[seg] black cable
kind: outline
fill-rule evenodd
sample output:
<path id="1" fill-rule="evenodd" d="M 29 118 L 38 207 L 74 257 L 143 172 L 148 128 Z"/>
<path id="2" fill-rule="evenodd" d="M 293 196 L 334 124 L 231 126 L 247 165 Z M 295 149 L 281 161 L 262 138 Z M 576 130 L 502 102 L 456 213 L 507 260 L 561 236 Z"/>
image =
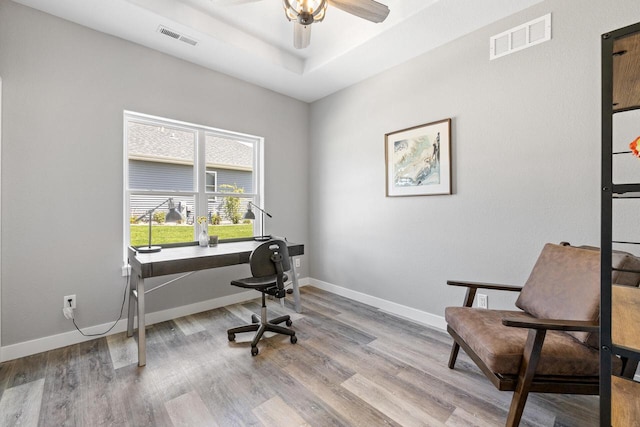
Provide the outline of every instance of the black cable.
<path id="1" fill-rule="evenodd" d="M 73 324 L 76 328 L 83 336 L 88 337 L 101 336 L 106 334 L 111 331 L 122 317 L 124 307 L 126 299 L 126 292 L 129 286 L 130 276 L 131 275 L 127 275 L 127 279 L 125 283 L 124 294 L 119 317 L 109 329 L 102 333 L 89 334 L 85 334 L 78 326 L 75 321 L 75 317 L 72 317 Z"/>

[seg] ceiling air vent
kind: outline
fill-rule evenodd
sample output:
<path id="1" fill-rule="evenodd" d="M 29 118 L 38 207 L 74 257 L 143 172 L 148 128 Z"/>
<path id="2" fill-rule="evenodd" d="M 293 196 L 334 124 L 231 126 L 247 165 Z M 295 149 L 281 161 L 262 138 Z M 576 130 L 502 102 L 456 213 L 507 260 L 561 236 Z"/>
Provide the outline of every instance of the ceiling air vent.
<path id="1" fill-rule="evenodd" d="M 198 41 L 194 39 L 181 34 L 168 28 L 164 26 L 160 25 L 157 31 L 160 33 L 170 37 L 174 39 L 179 40 L 195 47 L 198 43 Z"/>
<path id="2" fill-rule="evenodd" d="M 549 40 L 551 39 L 551 14 L 548 14 L 494 36 L 490 37 L 490 60 L 498 58 Z"/>

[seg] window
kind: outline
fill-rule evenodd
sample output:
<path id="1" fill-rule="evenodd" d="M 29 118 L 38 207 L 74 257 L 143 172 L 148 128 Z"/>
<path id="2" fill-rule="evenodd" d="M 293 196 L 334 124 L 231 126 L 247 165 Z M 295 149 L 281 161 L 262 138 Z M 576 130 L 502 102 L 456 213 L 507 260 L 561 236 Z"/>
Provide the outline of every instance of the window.
<path id="1" fill-rule="evenodd" d="M 260 226 L 243 219 L 249 201 L 261 205 L 261 183 L 262 179 L 261 156 L 262 138 L 130 112 L 124 112 L 124 148 L 125 156 L 124 177 L 125 199 L 125 246 L 131 245 L 136 246 L 148 244 L 149 222 L 151 220 L 152 244 L 175 243 L 193 241 L 197 238 L 198 218 L 205 217 L 210 235 L 218 235 L 221 240 L 254 236 L 254 228 Z M 167 216 L 170 211 L 170 204 L 180 215 L 181 220 L 169 222 Z"/>
<path id="2" fill-rule="evenodd" d="M 213 170 L 207 170 L 206 173 L 206 191 L 209 193 L 215 193 L 217 189 L 217 172 Z"/>

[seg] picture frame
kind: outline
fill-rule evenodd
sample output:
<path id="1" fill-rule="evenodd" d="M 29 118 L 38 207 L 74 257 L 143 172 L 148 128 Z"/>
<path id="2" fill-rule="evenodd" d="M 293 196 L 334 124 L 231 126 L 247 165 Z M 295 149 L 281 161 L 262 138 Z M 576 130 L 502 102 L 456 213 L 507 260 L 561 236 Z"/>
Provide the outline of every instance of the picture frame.
<path id="1" fill-rule="evenodd" d="M 452 193 L 451 178 L 452 171 L 451 164 L 451 117 L 443 120 L 420 125 L 385 134 L 386 190 L 386 197 L 434 195 L 447 195 Z"/>

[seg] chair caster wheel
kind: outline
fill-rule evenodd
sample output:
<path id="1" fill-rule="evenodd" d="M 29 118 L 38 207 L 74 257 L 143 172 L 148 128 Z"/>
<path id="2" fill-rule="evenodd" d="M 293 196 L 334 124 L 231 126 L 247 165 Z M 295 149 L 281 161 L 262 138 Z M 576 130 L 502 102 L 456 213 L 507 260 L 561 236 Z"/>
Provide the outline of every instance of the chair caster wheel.
<path id="1" fill-rule="evenodd" d="M 228 333 L 228 340 L 231 342 L 235 340 L 235 334 L 233 333 Z"/>
<path id="2" fill-rule="evenodd" d="M 292 344 L 296 344 L 297 342 L 297 337 L 294 335 L 290 337 L 290 341 Z"/>
<path id="3" fill-rule="evenodd" d="M 287 320 L 286 321 L 286 326 L 289 327 L 292 325 L 292 321 L 289 319 Z"/>
<path id="4" fill-rule="evenodd" d="M 251 355 L 254 356 L 258 355 L 259 351 L 257 347 L 251 347 Z"/>
<path id="5" fill-rule="evenodd" d="M 252 323 L 260 323 L 260 320 L 257 315 L 253 314 L 252 315 L 251 317 Z"/>

